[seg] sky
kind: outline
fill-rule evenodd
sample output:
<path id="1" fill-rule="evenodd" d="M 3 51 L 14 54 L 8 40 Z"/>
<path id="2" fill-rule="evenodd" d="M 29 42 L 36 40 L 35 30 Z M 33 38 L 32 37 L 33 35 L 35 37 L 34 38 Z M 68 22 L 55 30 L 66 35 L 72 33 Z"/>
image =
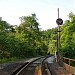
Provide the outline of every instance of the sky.
<path id="1" fill-rule="evenodd" d="M 36 13 L 36 17 L 38 18 L 38 21 L 40 25 L 40 28 L 43 30 L 51 29 L 52 28 L 57 27 L 56 20 L 58 17 L 57 12 L 57 8 L 59 8 L 59 14 L 60 12 L 59 17 L 63 19 L 64 22 L 67 18 L 68 20 L 68 14 L 71 12 L 75 13 L 75 7 L 74 3 L 75 5 L 75 0 L 0 0 L 0 17 L 3 17 L 1 18 L 9 23 L 9 24 L 14 25 L 18 25 L 22 22 L 19 20 L 19 17 L 23 16 L 27 16 L 33 14 L 31 13 Z"/>

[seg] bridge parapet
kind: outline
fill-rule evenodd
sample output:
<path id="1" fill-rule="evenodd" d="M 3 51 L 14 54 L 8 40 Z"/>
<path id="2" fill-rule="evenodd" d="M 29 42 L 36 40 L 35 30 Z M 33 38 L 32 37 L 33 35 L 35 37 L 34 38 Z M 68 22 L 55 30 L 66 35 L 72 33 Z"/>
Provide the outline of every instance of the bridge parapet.
<path id="1" fill-rule="evenodd" d="M 72 73 L 74 75 L 75 75 L 75 59 L 72 59 L 64 57 L 63 58 L 65 69 Z M 73 63 L 72 64 L 72 62 L 73 62 Z"/>

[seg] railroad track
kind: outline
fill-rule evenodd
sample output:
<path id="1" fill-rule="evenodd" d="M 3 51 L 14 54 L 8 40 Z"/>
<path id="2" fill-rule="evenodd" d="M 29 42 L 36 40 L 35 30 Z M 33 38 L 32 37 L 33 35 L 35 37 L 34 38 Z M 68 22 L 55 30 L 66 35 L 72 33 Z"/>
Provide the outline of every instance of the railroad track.
<path id="1" fill-rule="evenodd" d="M 46 63 L 44 62 L 46 58 L 49 58 L 47 57 L 40 57 L 30 62 L 27 62 L 14 72 L 10 75 L 51 75 L 49 71 Z M 42 70 L 42 68 L 43 68 L 43 69 Z"/>
<path id="2" fill-rule="evenodd" d="M 42 70 L 42 75 L 51 75 L 51 71 L 50 73 L 46 60 L 48 57 L 46 58 L 42 61 L 42 65 L 41 72 Z M 49 55 L 49 57 L 50 57 L 50 56 Z"/>

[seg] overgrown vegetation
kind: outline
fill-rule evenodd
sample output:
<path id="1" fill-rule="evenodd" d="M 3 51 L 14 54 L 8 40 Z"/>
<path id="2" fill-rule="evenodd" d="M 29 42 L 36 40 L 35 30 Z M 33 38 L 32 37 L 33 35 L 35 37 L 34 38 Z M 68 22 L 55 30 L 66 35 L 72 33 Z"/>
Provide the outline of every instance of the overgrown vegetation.
<path id="1" fill-rule="evenodd" d="M 43 41 L 44 39 L 40 36 L 42 36 L 42 33 L 39 28 L 39 24 L 35 14 L 33 14 L 29 16 L 24 16 L 20 17 L 21 23 L 18 27 L 18 25 L 11 25 L 7 23 L 8 22 L 2 20 L 2 18 L 0 18 L 0 59 L 7 59 L 5 58 L 9 59 L 13 57 L 14 58 L 24 58 L 33 57 L 41 55 L 45 55 L 47 52 L 48 47 L 47 46 Z"/>
<path id="2" fill-rule="evenodd" d="M 1 61 L 1 60 L 8 59 L 12 60 L 10 59 L 14 58 L 13 59 L 15 58 L 17 59 L 24 58 L 33 57 L 41 55 L 44 55 L 48 53 L 49 51 L 52 54 L 54 54 L 57 49 L 57 28 L 54 28 L 43 31 L 40 30 L 39 26 L 38 19 L 37 19 L 35 14 L 31 14 L 30 16 L 24 16 L 20 17 L 21 23 L 18 27 L 18 25 L 11 25 L 7 23 L 8 22 L 2 20 L 2 18 L 0 18 L 0 63 Z M 61 29 L 61 51 L 63 55 L 63 56 L 71 58 L 75 58 L 75 15 L 72 13 L 70 13 L 69 16 L 69 20 L 66 20 L 64 24 L 62 24 L 64 25 L 60 27 Z"/>

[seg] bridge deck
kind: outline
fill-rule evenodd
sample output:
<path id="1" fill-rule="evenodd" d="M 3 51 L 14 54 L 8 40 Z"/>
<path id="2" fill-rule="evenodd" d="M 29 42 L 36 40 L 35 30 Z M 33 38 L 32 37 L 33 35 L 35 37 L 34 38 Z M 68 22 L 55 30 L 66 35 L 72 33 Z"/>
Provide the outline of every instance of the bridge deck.
<path id="1" fill-rule="evenodd" d="M 51 70 L 52 75 L 73 75 L 68 71 L 66 70 L 62 67 L 58 65 L 60 64 L 56 63 L 49 63 L 48 65 L 50 72 Z"/>

